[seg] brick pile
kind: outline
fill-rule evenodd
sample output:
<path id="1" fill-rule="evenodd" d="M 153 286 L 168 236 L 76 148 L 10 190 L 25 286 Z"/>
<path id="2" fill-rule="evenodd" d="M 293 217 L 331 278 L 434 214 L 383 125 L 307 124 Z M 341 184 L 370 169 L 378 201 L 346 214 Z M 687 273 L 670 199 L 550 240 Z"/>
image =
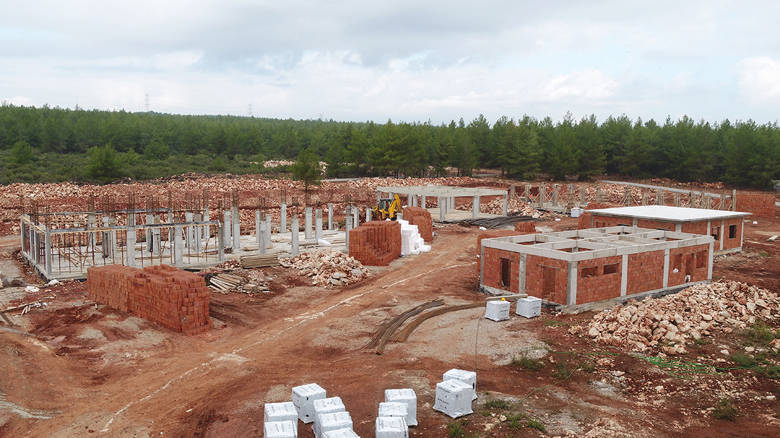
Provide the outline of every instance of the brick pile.
<path id="1" fill-rule="evenodd" d="M 207 331 L 211 325 L 209 317 L 209 291 L 203 278 L 195 274 L 165 265 L 159 265 L 140 269 L 118 265 L 109 265 L 89 268 L 87 274 L 88 297 L 95 301 L 124 312 L 128 312 L 166 327 L 187 334 L 195 334 Z"/>
<path id="2" fill-rule="evenodd" d="M 418 228 L 418 232 L 425 242 L 431 242 L 433 238 L 433 223 L 431 215 L 429 211 L 420 207 L 407 207 L 403 209 L 403 219 L 407 221 L 412 225 L 416 225 Z"/>
<path id="3" fill-rule="evenodd" d="M 401 255 L 401 227 L 400 223 L 392 221 L 371 221 L 363 224 L 349 232 L 349 256 L 353 257 L 364 265 L 375 266 L 385 266 Z"/>
<path id="4" fill-rule="evenodd" d="M 738 191 L 736 199 L 736 210 L 739 211 L 752 213 L 756 217 L 774 218 L 775 214 L 775 195 L 771 193 L 766 193 L 746 192 Z"/>

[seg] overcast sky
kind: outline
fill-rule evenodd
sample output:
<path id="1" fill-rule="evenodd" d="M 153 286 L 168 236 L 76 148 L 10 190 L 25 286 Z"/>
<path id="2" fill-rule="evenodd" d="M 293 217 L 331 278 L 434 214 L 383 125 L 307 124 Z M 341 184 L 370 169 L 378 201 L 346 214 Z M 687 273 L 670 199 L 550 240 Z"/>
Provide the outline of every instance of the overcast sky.
<path id="1" fill-rule="evenodd" d="M 144 111 L 147 99 L 150 110 L 168 113 L 249 115 L 279 118 L 317 118 L 341 120 L 447 121 L 463 117 L 467 122 L 482 113 L 492 122 L 502 115 L 562 118 L 568 110 L 577 118 L 593 113 L 601 120 L 611 114 L 660 120 L 684 115 L 711 121 L 746 119 L 772 123 L 780 118 L 780 1 L 716 1 L 472 1 L 226 1 L 76 1 L 0 0 L 0 101 L 16 104 Z"/>

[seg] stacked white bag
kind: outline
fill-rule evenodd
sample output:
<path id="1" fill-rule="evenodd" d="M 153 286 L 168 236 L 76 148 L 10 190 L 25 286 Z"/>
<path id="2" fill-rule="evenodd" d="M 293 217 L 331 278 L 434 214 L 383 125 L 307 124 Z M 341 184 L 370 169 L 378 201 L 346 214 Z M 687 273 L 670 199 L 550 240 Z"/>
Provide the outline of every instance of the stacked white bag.
<path id="1" fill-rule="evenodd" d="M 401 235 L 402 239 L 401 252 L 401 256 L 414 255 L 430 251 L 430 246 L 425 244 L 423 239 L 420 235 L 417 225 L 412 225 L 407 221 L 400 219 L 398 221 L 401 225 Z"/>

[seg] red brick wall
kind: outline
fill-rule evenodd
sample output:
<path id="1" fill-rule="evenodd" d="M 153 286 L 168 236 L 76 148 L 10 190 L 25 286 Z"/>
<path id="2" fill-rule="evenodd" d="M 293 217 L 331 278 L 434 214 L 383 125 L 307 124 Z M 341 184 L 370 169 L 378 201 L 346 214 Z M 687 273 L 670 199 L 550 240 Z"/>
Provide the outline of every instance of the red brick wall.
<path id="1" fill-rule="evenodd" d="M 140 269 L 118 265 L 109 265 L 89 268 L 87 274 L 88 298 L 121 311 L 128 312 L 176 331 L 193 334 L 207 331 L 211 326 L 209 315 L 209 300 L 210 294 L 203 278 L 196 274 L 165 265 L 159 265 Z"/>
<path id="2" fill-rule="evenodd" d="M 686 222 L 682 223 L 681 227 L 681 231 L 686 233 L 690 233 L 704 235 L 708 235 L 707 230 L 707 221 L 691 222 Z"/>
<path id="3" fill-rule="evenodd" d="M 578 229 L 586 229 L 591 228 L 591 222 L 592 214 L 590 213 L 582 213 L 578 218 Z"/>
<path id="4" fill-rule="evenodd" d="M 514 223 L 514 230 L 521 232 L 524 234 L 530 234 L 536 232 L 535 223 L 531 221 L 520 221 Z"/>
<path id="5" fill-rule="evenodd" d="M 593 227 L 596 228 L 623 225 L 631 226 L 633 223 L 633 218 L 622 218 L 606 216 L 600 216 L 595 214 L 593 218 Z"/>
<path id="6" fill-rule="evenodd" d="M 567 291 L 568 261 L 554 259 L 530 255 L 526 255 L 526 294 L 561 304 L 566 304 Z M 558 268 L 554 270 L 555 274 L 555 288 L 551 291 L 543 291 L 543 266 Z"/>
<path id="7" fill-rule="evenodd" d="M 672 249 L 670 251 L 669 277 L 668 284 L 669 287 L 679 285 L 685 283 L 686 270 L 686 266 L 689 266 L 691 277 L 690 282 L 707 280 L 708 269 L 707 269 L 709 245 L 697 245 L 688 247 Z M 702 267 L 696 268 L 696 254 L 703 251 L 704 262 Z M 679 268 L 677 273 L 674 272 L 675 267 Z M 681 261 L 677 266 L 677 260 Z"/>
<path id="8" fill-rule="evenodd" d="M 741 241 L 740 237 L 742 232 L 743 222 L 743 218 L 734 218 L 725 220 L 725 226 L 722 232 L 723 242 L 723 250 L 727 249 L 736 248 L 740 246 Z M 735 225 L 736 229 L 735 238 L 729 238 L 729 229 L 731 225 Z M 718 246 L 714 248 L 716 251 L 720 248 Z"/>
<path id="9" fill-rule="evenodd" d="M 620 296 L 620 292 L 622 273 L 622 256 L 616 256 L 580 261 L 577 266 L 577 291 L 576 304 L 580 304 L 614 298 Z M 616 272 L 608 274 L 603 274 L 603 266 L 613 264 L 617 264 L 617 268 Z M 591 267 L 596 267 L 596 276 L 583 277 L 584 270 Z"/>
<path id="10" fill-rule="evenodd" d="M 378 266 L 386 266 L 393 260 L 401 256 L 401 228 L 400 223 L 392 221 L 373 221 L 364 223 L 358 227 L 349 231 L 349 255 L 365 265 Z"/>
<path id="11" fill-rule="evenodd" d="M 751 212 L 754 216 L 759 217 L 774 218 L 776 209 L 775 206 L 775 195 L 771 193 L 749 192 L 738 191 L 736 199 L 736 211 Z"/>
<path id="12" fill-rule="evenodd" d="M 482 283 L 488 286 L 500 289 L 508 290 L 517 293 L 519 289 L 519 264 L 520 254 L 514 252 L 492 248 L 485 248 L 485 252 L 483 264 L 483 278 Z M 510 283 L 509 287 L 501 284 L 501 258 L 505 258 L 510 260 Z"/>
<path id="13" fill-rule="evenodd" d="M 410 224 L 417 226 L 420 234 L 424 241 L 431 242 L 433 238 L 433 222 L 429 211 L 420 207 L 407 207 L 403 209 L 403 219 L 409 221 Z"/>
<path id="14" fill-rule="evenodd" d="M 656 229 L 661 229 L 669 231 L 675 231 L 676 227 L 676 224 L 672 222 L 655 220 L 637 219 L 637 226 L 641 228 Z M 633 220 L 629 218 L 628 221 Z"/>
<path id="15" fill-rule="evenodd" d="M 627 290 L 627 295 L 663 288 L 664 250 L 651 252 L 632 254 L 628 255 Z"/>

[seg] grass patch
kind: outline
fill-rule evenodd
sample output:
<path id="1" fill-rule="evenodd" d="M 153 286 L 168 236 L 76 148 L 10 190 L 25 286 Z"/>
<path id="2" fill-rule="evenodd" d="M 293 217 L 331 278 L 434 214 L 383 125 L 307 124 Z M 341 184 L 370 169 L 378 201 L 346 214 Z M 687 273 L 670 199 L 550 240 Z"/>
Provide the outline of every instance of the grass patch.
<path id="1" fill-rule="evenodd" d="M 595 364 L 591 361 L 587 360 L 582 362 L 581 362 L 578 367 L 581 370 L 588 373 L 591 373 L 595 371 Z"/>
<path id="2" fill-rule="evenodd" d="M 730 354 L 730 358 L 734 363 L 743 368 L 749 369 L 755 367 L 758 362 L 754 358 L 749 355 L 744 353 L 739 352 L 731 355 Z"/>
<path id="3" fill-rule="evenodd" d="M 556 368 L 554 372 L 553 371 L 553 375 L 556 379 L 563 380 L 567 380 L 571 378 L 573 374 L 566 361 L 560 361 L 556 363 Z"/>
<path id="4" fill-rule="evenodd" d="M 721 399 L 715 407 L 714 411 L 712 413 L 713 418 L 731 421 L 736 420 L 737 412 L 732 400 L 728 399 Z"/>
<path id="5" fill-rule="evenodd" d="M 467 432 L 464 427 L 468 424 L 467 420 L 461 420 L 448 423 L 447 428 L 449 438 L 478 438 L 477 433 Z"/>
<path id="6" fill-rule="evenodd" d="M 694 338 L 693 340 L 694 344 L 701 346 L 703 345 L 712 344 L 712 340 L 703 336 L 702 336 L 697 339 Z"/>
<path id="7" fill-rule="evenodd" d="M 777 335 L 773 330 L 762 321 L 758 321 L 745 330 L 745 337 L 754 344 L 761 345 L 767 345 L 774 340 Z"/>
<path id="8" fill-rule="evenodd" d="M 543 368 L 543 362 L 540 360 L 531 358 L 524 354 L 523 356 L 513 358 L 510 365 L 514 367 L 518 367 L 523 369 L 533 371 L 537 371 Z"/>
<path id="9" fill-rule="evenodd" d="M 546 429 L 543 423 L 535 419 L 528 419 L 526 423 L 526 427 L 530 428 L 535 429 L 543 433 L 546 433 Z"/>
<path id="10" fill-rule="evenodd" d="M 768 257 L 770 256 L 768 252 L 764 251 L 760 251 L 759 254 L 759 256 L 764 257 Z"/>
<path id="11" fill-rule="evenodd" d="M 558 327 L 567 326 L 567 328 L 570 324 L 568 322 L 556 320 L 557 319 L 548 319 L 544 321 L 544 326 L 547 327 Z"/>
<path id="12" fill-rule="evenodd" d="M 518 413 L 511 416 L 507 417 L 507 422 L 510 429 L 519 430 L 525 428 L 530 428 L 538 430 L 546 434 L 546 429 L 543 423 L 535 419 L 530 417 L 524 413 Z"/>
<path id="13" fill-rule="evenodd" d="M 487 409 L 494 409 L 503 410 L 510 409 L 512 405 L 505 400 L 499 399 L 489 399 L 484 403 L 483 407 Z"/>

